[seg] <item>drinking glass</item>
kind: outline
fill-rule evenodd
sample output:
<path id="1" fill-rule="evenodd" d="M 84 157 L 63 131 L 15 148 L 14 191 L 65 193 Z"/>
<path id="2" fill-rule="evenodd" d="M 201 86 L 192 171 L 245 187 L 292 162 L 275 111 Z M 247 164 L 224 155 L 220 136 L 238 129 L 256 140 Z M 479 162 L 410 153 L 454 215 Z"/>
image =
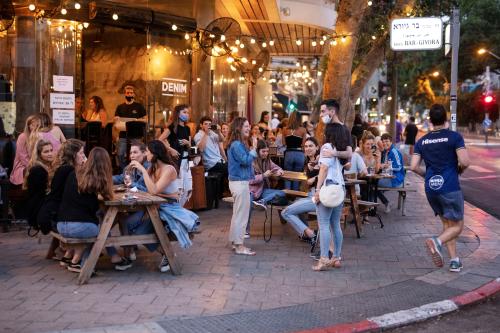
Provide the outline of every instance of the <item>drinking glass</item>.
<path id="1" fill-rule="evenodd" d="M 133 172 L 132 168 L 128 167 L 124 169 L 124 184 L 126 188 L 125 196 L 128 197 L 130 192 L 130 188 L 132 184 L 133 180 Z"/>

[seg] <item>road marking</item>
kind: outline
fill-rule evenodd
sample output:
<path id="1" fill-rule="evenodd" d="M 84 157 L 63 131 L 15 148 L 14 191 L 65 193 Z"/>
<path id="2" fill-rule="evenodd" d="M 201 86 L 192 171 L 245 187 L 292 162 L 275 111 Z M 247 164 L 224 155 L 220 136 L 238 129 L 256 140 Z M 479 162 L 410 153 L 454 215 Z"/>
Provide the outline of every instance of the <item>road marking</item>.
<path id="1" fill-rule="evenodd" d="M 478 165 L 470 165 L 468 168 L 477 172 L 484 173 L 491 173 L 495 172 L 495 171 L 482 167 Z"/>

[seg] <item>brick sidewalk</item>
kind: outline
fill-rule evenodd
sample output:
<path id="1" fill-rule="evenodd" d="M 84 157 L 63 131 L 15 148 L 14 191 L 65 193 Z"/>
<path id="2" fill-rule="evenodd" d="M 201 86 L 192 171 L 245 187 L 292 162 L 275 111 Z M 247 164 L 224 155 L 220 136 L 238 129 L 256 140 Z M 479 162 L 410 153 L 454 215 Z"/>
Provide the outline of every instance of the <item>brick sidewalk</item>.
<path id="1" fill-rule="evenodd" d="M 235 319 L 239 324 L 238 332 L 254 331 L 256 316 L 268 319 L 267 331 L 281 332 L 320 326 L 341 320 L 354 321 L 361 315 L 375 315 L 391 306 L 402 308 L 437 297 L 446 297 L 482 283 L 500 270 L 500 247 L 499 243 L 500 225 L 497 220 L 470 205 L 466 207 L 466 227 L 458 243 L 458 251 L 464 259 L 465 269 L 462 274 L 451 274 L 446 269 L 436 270 L 424 249 L 424 238 L 439 232 L 441 223 L 433 215 L 423 194 L 422 180 L 410 173 L 408 179 L 419 188 L 419 192 L 407 194 L 407 216 L 402 217 L 400 211 L 394 210 L 389 214 L 381 213 L 385 226 L 382 230 L 376 221 L 364 226 L 364 238 L 356 240 L 354 227 L 350 224 L 344 234 L 343 269 L 326 272 L 313 272 L 310 267 L 315 263 L 309 256 L 309 245 L 299 241 L 290 226 L 280 224 L 276 215 L 272 241 L 266 244 L 262 238 L 263 213 L 257 210 L 254 214 L 252 237 L 247 244 L 257 251 L 255 258 L 232 255 L 227 239 L 231 210 L 229 206 L 200 213 L 203 233 L 195 237 L 193 247 L 188 250 L 176 249 L 183 268 L 183 275 L 177 277 L 158 273 L 156 267 L 160 257 L 141 248 L 133 268 L 124 272 L 114 272 L 106 257 L 101 258 L 98 267 L 101 274 L 83 286 L 76 285 L 76 275 L 60 268 L 56 262 L 43 259 L 49 244 L 49 238 L 29 239 L 25 231 L 0 234 L 0 332 L 39 332 L 83 328 L 100 327 L 131 324 L 126 330 L 137 332 L 161 331 L 183 332 L 189 327 L 196 331 L 222 331 L 226 321 L 228 330 Z M 322 306 L 332 310 L 330 314 L 313 320 L 299 315 L 307 312 L 322 313 L 315 307 Z M 213 330 L 208 330 L 207 322 L 215 325 Z M 110 329 L 105 331 L 120 332 L 126 329 Z M 391 302 L 383 297 L 395 297 Z M 94 332 L 105 332 L 103 328 Z"/>

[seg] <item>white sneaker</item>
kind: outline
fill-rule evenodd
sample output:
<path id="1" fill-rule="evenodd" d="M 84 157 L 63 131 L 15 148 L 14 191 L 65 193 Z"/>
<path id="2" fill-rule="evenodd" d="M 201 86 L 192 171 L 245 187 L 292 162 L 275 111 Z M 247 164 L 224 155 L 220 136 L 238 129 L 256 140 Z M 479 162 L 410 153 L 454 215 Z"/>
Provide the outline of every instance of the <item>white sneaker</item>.
<path id="1" fill-rule="evenodd" d="M 385 204 L 385 213 L 390 213 L 391 211 L 391 207 L 389 202 L 386 206 Z"/>
<path id="2" fill-rule="evenodd" d="M 250 238 L 250 234 L 249 233 L 245 233 L 244 237 L 245 239 L 249 239 Z"/>
<path id="3" fill-rule="evenodd" d="M 132 261 L 136 261 L 137 259 L 137 257 L 135 251 L 132 250 L 129 255 L 128 259 Z"/>
<path id="4" fill-rule="evenodd" d="M 164 254 L 162 257 L 161 263 L 160 261 L 159 268 L 160 272 L 164 273 L 169 271 L 170 270 L 170 266 L 168 260 L 168 259 Z"/>

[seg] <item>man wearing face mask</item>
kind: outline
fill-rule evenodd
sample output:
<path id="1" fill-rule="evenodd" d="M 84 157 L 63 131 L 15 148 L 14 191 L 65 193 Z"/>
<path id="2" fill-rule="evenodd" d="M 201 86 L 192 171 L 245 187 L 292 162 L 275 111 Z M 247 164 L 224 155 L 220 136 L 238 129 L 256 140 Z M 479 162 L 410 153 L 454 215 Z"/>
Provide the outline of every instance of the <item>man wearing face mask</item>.
<path id="1" fill-rule="evenodd" d="M 349 128 L 342 123 L 338 117 L 338 112 L 340 108 L 338 102 L 334 99 L 326 99 L 321 102 L 320 111 L 320 115 L 322 122 L 326 125 L 331 123 L 340 128 L 338 130 L 344 133 L 344 137 L 342 141 L 345 143 L 345 150 L 338 150 L 334 148 L 333 150 L 323 150 L 321 153 L 321 157 L 338 157 L 343 165 L 348 164 L 352 155 L 352 139 Z"/>
<path id="2" fill-rule="evenodd" d="M 126 127 L 125 123 L 132 120 L 147 121 L 146 117 L 147 113 L 143 105 L 134 101 L 135 95 L 135 90 L 133 85 L 126 85 L 124 88 L 124 96 L 126 100 L 125 102 L 117 106 L 115 113 L 114 124 L 115 128 L 119 131 L 119 137 L 117 149 L 117 153 L 120 167 L 122 169 L 128 164 L 126 157 L 127 150 L 126 133 Z"/>

